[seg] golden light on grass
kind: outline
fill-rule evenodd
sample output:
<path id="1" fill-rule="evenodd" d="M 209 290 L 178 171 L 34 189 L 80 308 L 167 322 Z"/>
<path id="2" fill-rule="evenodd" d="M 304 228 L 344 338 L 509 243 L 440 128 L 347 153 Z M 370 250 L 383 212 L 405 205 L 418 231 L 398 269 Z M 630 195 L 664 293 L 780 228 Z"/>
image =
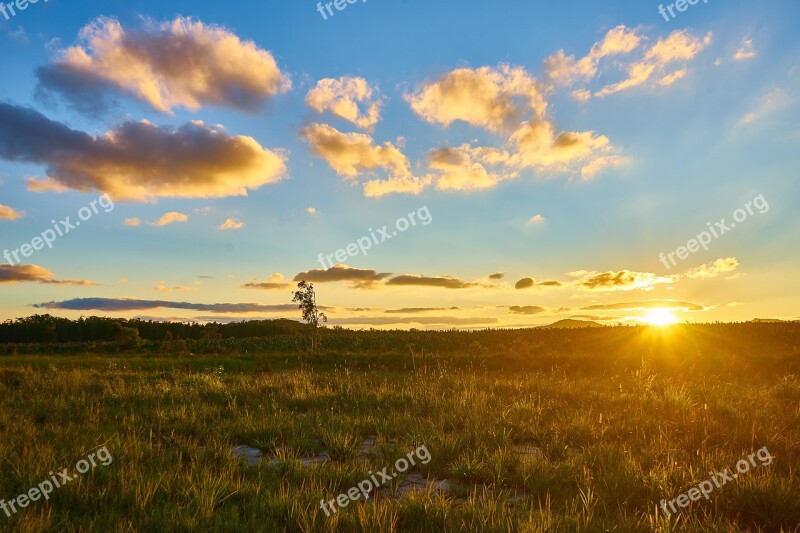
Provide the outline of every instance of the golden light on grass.
<path id="1" fill-rule="evenodd" d="M 655 326 L 666 326 L 678 323 L 676 318 L 669 309 L 657 308 L 648 312 L 648 314 L 640 319 L 641 320 L 646 323 Z"/>

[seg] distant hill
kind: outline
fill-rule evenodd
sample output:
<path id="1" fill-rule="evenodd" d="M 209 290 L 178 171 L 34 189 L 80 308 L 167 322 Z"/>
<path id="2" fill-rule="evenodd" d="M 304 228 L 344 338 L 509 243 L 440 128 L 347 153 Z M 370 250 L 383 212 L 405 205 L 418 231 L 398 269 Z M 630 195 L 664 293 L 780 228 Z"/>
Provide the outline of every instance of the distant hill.
<path id="1" fill-rule="evenodd" d="M 542 328 L 577 329 L 578 328 L 587 328 L 602 327 L 602 325 L 598 323 L 593 321 L 570 319 L 565 319 L 556 322 L 552 324 L 544 326 L 539 326 Z"/>

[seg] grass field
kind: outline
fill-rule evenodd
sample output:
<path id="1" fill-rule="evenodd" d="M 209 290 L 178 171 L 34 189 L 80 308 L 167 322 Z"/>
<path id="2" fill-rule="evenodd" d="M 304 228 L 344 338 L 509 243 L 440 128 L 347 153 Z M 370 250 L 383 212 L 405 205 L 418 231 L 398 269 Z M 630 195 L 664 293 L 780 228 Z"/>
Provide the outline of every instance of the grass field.
<path id="1" fill-rule="evenodd" d="M 1 531 L 787 531 L 800 531 L 800 353 L 795 345 L 799 328 L 765 326 L 758 330 L 768 351 L 750 349 L 761 341 L 751 334 L 726 341 L 724 350 L 714 350 L 716 330 L 618 328 L 584 332 L 515 332 L 504 343 L 478 338 L 462 353 L 411 352 L 399 343 L 394 353 L 359 349 L 324 352 L 192 354 L 151 353 L 17 354 L 0 357 L 0 498 L 13 499 L 102 446 L 114 457 L 109 466 L 99 466 L 9 517 L 0 511 Z M 418 464 L 371 494 L 328 516 L 319 506 L 422 445 L 430 452 L 430 462 Z M 766 445 L 772 464 L 755 467 L 668 518 L 658 507 L 660 499 L 670 500 Z M 252 466 L 231 454 L 239 444 L 259 449 L 263 459 Z M 436 482 L 424 490 L 399 490 L 406 474 Z M 380 332 L 363 332 L 359 346 Z M 547 339 L 569 347 L 553 352 Z M 325 451 L 325 462 L 311 461 Z"/>

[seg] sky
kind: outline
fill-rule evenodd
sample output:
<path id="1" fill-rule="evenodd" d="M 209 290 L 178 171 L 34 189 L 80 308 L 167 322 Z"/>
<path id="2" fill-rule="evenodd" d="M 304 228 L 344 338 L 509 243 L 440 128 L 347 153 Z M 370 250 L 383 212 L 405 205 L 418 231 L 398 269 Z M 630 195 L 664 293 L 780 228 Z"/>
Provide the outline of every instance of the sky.
<path id="1" fill-rule="evenodd" d="M 41 0 L 0 9 L 0 45 L 4 52 L 0 107 L 0 320 L 45 313 L 70 318 L 93 315 L 202 322 L 301 317 L 290 296 L 299 280 L 312 282 L 330 325 L 358 328 L 471 328 L 536 326 L 572 318 L 612 324 L 798 319 L 800 124 L 800 5 L 789 0 L 677 3 L 610 1 L 551 2 L 434 0 L 309 2 L 108 1 L 101 3 Z"/>

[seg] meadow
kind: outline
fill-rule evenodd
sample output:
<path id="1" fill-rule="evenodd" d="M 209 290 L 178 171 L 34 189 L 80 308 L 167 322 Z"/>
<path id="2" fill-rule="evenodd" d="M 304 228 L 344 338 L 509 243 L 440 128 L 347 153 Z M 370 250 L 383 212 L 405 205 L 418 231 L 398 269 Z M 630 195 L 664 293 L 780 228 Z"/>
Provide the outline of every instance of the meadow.
<path id="1" fill-rule="evenodd" d="M 122 339 L 111 341 L 0 344 L 0 498 L 10 500 L 103 445 L 114 462 L 96 468 L 10 517 L 0 512 L 0 531 L 15 531 L 800 531 L 800 324 L 745 324 L 459 332 L 324 330 L 319 351 L 311 353 L 305 331 L 254 338 Z M 432 457 L 377 490 L 368 501 L 358 500 L 328 517 L 319 506 L 424 444 Z M 668 518 L 657 506 L 766 445 L 774 461 L 760 465 Z M 241 445 L 262 455 L 251 463 L 231 452 Z M 405 475 L 431 483 L 410 488 Z"/>

